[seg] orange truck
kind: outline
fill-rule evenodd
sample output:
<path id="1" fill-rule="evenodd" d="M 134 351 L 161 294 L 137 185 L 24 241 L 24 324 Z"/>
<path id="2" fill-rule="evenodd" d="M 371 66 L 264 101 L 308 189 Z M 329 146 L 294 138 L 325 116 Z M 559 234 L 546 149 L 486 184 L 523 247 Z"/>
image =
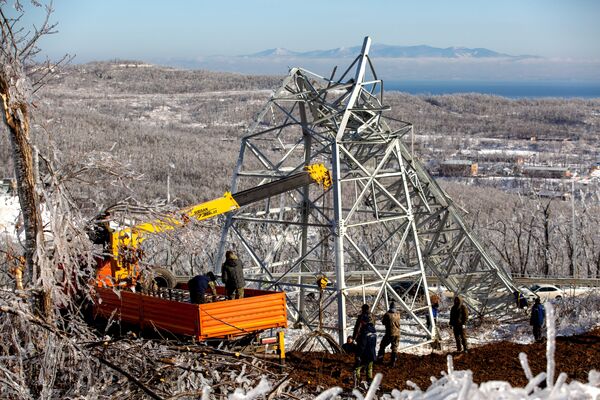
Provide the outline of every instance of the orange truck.
<path id="1" fill-rule="evenodd" d="M 136 293 L 124 290 L 118 291 L 105 287 L 96 287 L 94 314 L 106 318 L 114 318 L 138 326 L 142 329 L 157 329 L 179 335 L 189 336 L 201 341 L 214 338 L 232 339 L 269 329 L 287 327 L 287 317 L 285 293 L 246 288 L 242 299 L 226 300 L 200 304 L 192 304 L 179 298 L 177 290 L 164 289 L 152 294 Z M 217 287 L 218 294 L 224 295 L 224 287 Z"/>
<path id="2" fill-rule="evenodd" d="M 137 293 L 133 290 L 139 273 L 138 259 L 130 254 L 140 254 L 138 245 L 150 234 L 176 228 L 192 218 L 202 220 L 232 211 L 255 202 L 317 182 L 326 190 L 331 184 L 330 172 L 321 164 L 307 166 L 302 171 L 250 189 L 232 194 L 228 192 L 221 198 L 183 209 L 178 213 L 160 220 L 145 223 L 110 232 L 105 243 L 111 254 L 99 264 L 97 275 L 97 283 L 94 296 L 94 314 L 101 317 L 117 319 L 144 328 L 155 328 L 176 334 L 190 336 L 198 340 L 205 340 L 215 338 L 230 339 L 274 328 L 285 328 L 287 324 L 285 293 L 245 288 L 244 298 L 201 304 L 193 304 L 188 301 L 187 285 L 183 284 L 174 289 L 162 288 L 151 293 Z M 218 294 L 224 296 L 224 287 L 217 287 Z M 283 335 L 279 339 L 282 345 Z"/>

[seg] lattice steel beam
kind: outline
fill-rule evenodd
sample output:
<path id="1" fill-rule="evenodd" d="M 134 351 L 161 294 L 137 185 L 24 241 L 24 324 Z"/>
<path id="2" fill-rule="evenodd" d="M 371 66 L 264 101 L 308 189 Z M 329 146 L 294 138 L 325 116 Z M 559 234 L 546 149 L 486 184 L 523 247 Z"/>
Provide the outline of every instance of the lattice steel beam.
<path id="1" fill-rule="evenodd" d="M 508 274 L 496 265 L 466 226 L 454 204 L 403 144 L 403 137 L 412 133 L 412 124 L 384 118 L 383 83 L 378 79 L 368 55 L 371 40 L 366 37 L 361 53 L 343 74 L 326 78 L 300 68 L 292 69 L 280 88 L 275 92 L 250 131 L 243 139 L 232 181 L 232 192 L 253 187 L 300 171 L 306 164 L 319 162 L 326 164 L 333 172 L 333 188 L 325 192 L 313 186 L 291 191 L 248 206 L 228 217 L 224 227 L 216 267 L 220 263 L 226 246 L 244 249 L 253 265 L 249 270 L 258 285 L 287 291 L 292 318 L 309 325 L 314 324 L 315 312 L 307 310 L 306 298 L 317 289 L 313 278 L 325 273 L 335 284 L 326 299 L 326 304 L 336 304 L 338 319 L 336 328 L 341 342 L 345 341 L 347 325 L 346 302 L 349 290 L 368 288 L 376 290 L 374 305 L 394 299 L 401 305 L 410 322 L 404 333 L 415 337 L 415 345 L 429 343 L 436 335 L 436 325 L 427 326 L 424 317 L 433 320 L 426 273 L 435 274 L 447 289 L 464 296 L 466 302 L 478 315 L 510 307 L 514 284 Z M 371 271 L 364 282 L 347 285 L 345 277 L 353 271 Z M 405 281 L 410 281 L 417 290 L 396 286 Z"/>

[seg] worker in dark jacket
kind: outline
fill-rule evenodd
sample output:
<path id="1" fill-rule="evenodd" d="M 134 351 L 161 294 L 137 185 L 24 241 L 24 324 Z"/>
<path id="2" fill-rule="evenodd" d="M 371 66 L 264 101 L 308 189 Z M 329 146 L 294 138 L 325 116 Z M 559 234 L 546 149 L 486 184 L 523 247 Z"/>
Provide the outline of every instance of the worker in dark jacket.
<path id="1" fill-rule="evenodd" d="M 214 296 L 217 296 L 216 285 L 216 278 L 213 272 L 210 271 L 205 274 L 197 275 L 188 281 L 188 288 L 190 295 L 190 299 L 191 303 L 196 304 L 204 304 L 206 301 L 205 294 L 209 287 L 210 288 Z"/>
<path id="2" fill-rule="evenodd" d="M 532 325 L 534 338 L 536 342 L 542 342 L 542 333 L 541 329 L 544 324 L 545 320 L 545 308 L 541 303 L 539 297 L 535 299 L 535 300 L 531 310 L 530 324 Z"/>
<path id="3" fill-rule="evenodd" d="M 226 259 L 222 266 L 222 272 L 221 277 L 226 289 L 228 298 L 233 299 L 237 298 L 240 299 L 244 297 L 244 290 L 245 282 L 242 265 L 236 254 L 231 250 L 226 252 Z"/>
<path id="4" fill-rule="evenodd" d="M 370 385 L 373 379 L 373 365 L 376 358 L 376 345 L 377 337 L 375 328 L 373 322 L 368 322 L 361 327 L 358 340 L 355 367 L 355 386 L 357 386 L 361 378 L 361 371 L 364 366 L 366 370 L 367 381 Z"/>
<path id="5" fill-rule="evenodd" d="M 468 319 L 468 309 L 459 296 L 455 296 L 453 305 L 450 312 L 450 319 L 449 324 L 453 329 L 454 336 L 456 341 L 457 351 L 460 352 L 464 350 L 465 354 L 468 351 L 466 333 L 464 326 Z"/>
<path id="6" fill-rule="evenodd" d="M 353 336 L 355 342 L 359 345 L 358 341 L 360 336 L 362 332 L 370 322 L 374 326 L 376 321 L 373 315 L 371 314 L 369 304 L 364 304 L 361 308 L 361 313 L 358 317 L 354 327 Z"/>
<path id="7" fill-rule="evenodd" d="M 381 342 L 377 356 L 378 360 L 382 362 L 387 345 L 391 345 L 391 365 L 395 366 L 400 338 L 400 315 L 397 311 L 395 303 L 392 301 L 389 309 L 382 318 L 382 322 L 385 327 L 385 334 Z"/>
<path id="8" fill-rule="evenodd" d="M 346 343 L 344 343 L 341 347 L 343 351 L 347 354 L 356 354 L 357 348 L 357 346 L 352 336 L 348 336 L 347 339 Z"/>
<path id="9" fill-rule="evenodd" d="M 104 254 L 106 255 L 111 252 L 111 234 L 114 230 L 110 227 L 111 217 L 111 213 L 108 211 L 104 211 L 97 216 L 91 223 L 90 227 L 88 229 L 88 236 L 92 242 L 92 243 L 102 245 L 102 249 Z"/>

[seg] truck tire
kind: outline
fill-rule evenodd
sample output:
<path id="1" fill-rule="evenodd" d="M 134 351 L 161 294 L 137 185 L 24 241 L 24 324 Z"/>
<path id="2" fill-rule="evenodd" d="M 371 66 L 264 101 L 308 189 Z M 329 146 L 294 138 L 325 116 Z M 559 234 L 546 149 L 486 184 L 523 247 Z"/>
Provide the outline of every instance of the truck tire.
<path id="1" fill-rule="evenodd" d="M 177 285 L 177 280 L 174 274 L 170 271 L 164 268 L 156 267 L 152 269 L 153 279 L 158 287 L 173 288 Z"/>

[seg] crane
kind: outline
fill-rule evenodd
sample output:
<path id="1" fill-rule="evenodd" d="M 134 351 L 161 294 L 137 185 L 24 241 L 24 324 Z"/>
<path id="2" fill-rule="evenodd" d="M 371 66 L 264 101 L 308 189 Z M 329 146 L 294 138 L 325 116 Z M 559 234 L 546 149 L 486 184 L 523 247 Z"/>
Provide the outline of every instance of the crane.
<path id="1" fill-rule="evenodd" d="M 139 272 L 138 263 L 142 256 L 140 245 L 144 240 L 153 234 L 173 230 L 185 225 L 188 221 L 193 220 L 201 221 L 234 211 L 249 204 L 317 182 L 325 191 L 332 185 L 331 172 L 322 164 L 312 164 L 304 167 L 303 171 L 291 175 L 286 177 L 235 193 L 227 192 L 221 197 L 182 209 L 175 213 L 156 220 L 109 232 L 108 243 L 109 256 L 102 260 L 99 264 L 97 274 L 97 282 L 99 286 L 134 285 Z"/>

